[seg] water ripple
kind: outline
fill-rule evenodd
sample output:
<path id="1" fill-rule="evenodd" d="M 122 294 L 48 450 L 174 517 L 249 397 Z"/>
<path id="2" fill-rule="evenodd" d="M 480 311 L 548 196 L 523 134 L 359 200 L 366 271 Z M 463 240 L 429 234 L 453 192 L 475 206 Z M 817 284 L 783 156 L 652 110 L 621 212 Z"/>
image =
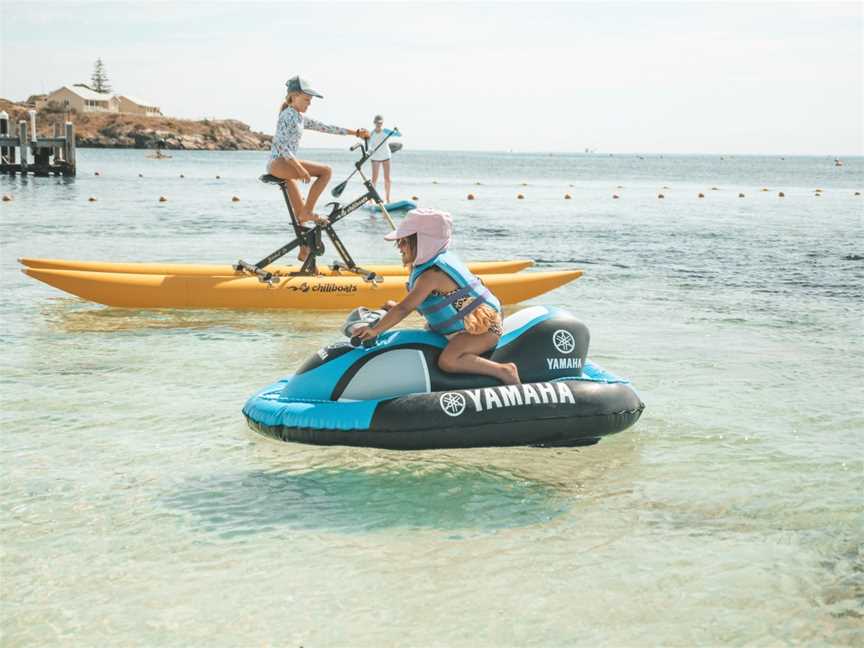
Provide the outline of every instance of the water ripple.
<path id="1" fill-rule="evenodd" d="M 426 528 L 449 531 L 485 531 L 547 522 L 566 510 L 565 503 L 550 486 L 477 468 L 442 466 L 433 470 L 400 468 L 383 471 L 372 471 L 355 468 L 320 468 L 304 471 L 252 471 L 203 478 L 182 484 L 175 493 L 164 498 L 164 506 L 193 514 L 196 526 L 225 538 L 250 535 L 278 528 L 323 530 L 345 533 L 363 533 L 392 528 Z"/>

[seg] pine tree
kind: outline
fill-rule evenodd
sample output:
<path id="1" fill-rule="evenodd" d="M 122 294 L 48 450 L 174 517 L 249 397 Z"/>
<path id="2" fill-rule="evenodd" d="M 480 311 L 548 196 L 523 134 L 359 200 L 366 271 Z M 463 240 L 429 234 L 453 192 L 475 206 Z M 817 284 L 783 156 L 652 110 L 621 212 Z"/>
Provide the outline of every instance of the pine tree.
<path id="1" fill-rule="evenodd" d="M 104 65 L 100 57 L 98 58 L 95 64 L 93 73 L 91 77 L 92 89 L 101 93 L 110 93 L 112 89 L 106 73 Z"/>

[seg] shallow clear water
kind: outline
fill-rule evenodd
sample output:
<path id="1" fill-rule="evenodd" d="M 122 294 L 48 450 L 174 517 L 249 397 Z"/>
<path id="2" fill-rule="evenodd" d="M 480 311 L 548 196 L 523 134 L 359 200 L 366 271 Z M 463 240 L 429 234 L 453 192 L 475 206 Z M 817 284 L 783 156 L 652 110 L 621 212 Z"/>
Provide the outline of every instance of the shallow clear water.
<path id="1" fill-rule="evenodd" d="M 470 259 L 535 258 L 541 267 L 582 267 L 584 278 L 534 301 L 569 308 L 592 329 L 591 359 L 633 380 L 648 408 L 636 427 L 585 449 L 493 449 L 409 453 L 277 444 L 248 431 L 239 410 L 253 390 L 289 372 L 321 345 L 337 337 L 340 313 L 118 310 L 81 302 L 17 272 L 18 256 L 222 263 L 262 256 L 289 238 L 279 191 L 256 182 L 264 153 L 173 152 L 172 160 L 148 160 L 143 151 L 82 151 L 76 180 L 0 177 L 0 189 L 15 199 L 2 204 L 2 336 L 0 481 L 3 645 L 87 644 L 214 645 L 688 645 L 864 642 L 862 310 L 863 249 L 864 159 L 854 158 L 835 168 L 832 158 L 472 154 L 404 151 L 394 158 L 395 199 L 410 197 L 454 212 L 457 250 Z M 361 211 L 343 221 L 340 231 L 358 260 L 396 263 L 381 221 Z M 334 164 L 337 182 L 351 168 L 347 151 L 315 151 L 309 156 Z M 343 197 L 361 192 L 354 181 Z"/>

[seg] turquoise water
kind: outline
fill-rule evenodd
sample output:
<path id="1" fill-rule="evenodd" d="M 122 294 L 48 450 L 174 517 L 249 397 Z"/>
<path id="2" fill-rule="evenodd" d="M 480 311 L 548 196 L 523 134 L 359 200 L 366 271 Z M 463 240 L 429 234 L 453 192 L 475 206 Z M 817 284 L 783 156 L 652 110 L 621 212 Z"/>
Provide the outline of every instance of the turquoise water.
<path id="1" fill-rule="evenodd" d="M 248 431 L 239 410 L 250 393 L 289 372 L 320 346 L 338 336 L 340 313 L 118 310 L 83 302 L 27 278 L 16 269 L 18 256 L 214 263 L 261 257 L 289 238 L 279 191 L 256 182 L 265 154 L 246 152 L 173 152 L 172 160 L 148 160 L 143 151 L 81 150 L 78 179 L 0 177 L 0 190 L 14 199 L 2 204 L 2 383 L 0 478 L 3 644 L 296 645 L 694 645 L 802 643 L 848 645 L 864 643 L 862 304 L 864 265 L 864 159 L 809 157 L 539 155 L 401 152 L 394 159 L 394 200 L 412 197 L 454 213 L 457 251 L 474 260 L 533 257 L 541 268 L 582 268 L 582 279 L 533 301 L 571 309 L 592 329 L 591 359 L 633 380 L 648 408 L 636 427 L 584 449 L 491 449 L 408 453 L 277 444 Z M 382 220 L 361 209 L 340 224 L 343 238 L 360 261 L 396 263 Z M 348 151 L 308 152 L 335 167 L 334 183 L 351 170 Z M 354 181 L 342 198 L 361 193 Z"/>

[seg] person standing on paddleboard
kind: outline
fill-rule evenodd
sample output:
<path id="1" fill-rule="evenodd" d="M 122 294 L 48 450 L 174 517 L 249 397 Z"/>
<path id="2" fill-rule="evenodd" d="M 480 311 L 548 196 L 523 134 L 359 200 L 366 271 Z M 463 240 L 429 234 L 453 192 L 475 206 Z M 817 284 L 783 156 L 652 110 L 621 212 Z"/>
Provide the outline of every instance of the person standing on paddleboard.
<path id="1" fill-rule="evenodd" d="M 311 88 L 307 81 L 295 75 L 286 82 L 287 92 L 286 97 L 281 107 L 275 135 L 273 139 L 267 172 L 283 180 L 288 180 L 287 186 L 292 206 L 300 224 L 309 221 L 326 223 L 327 219 L 314 213 L 315 204 L 332 176 L 332 168 L 326 165 L 298 159 L 297 152 L 304 129 L 308 129 L 331 134 L 350 135 L 365 139 L 369 138 L 369 131 L 362 128 L 354 130 L 324 124 L 305 115 L 313 97 L 324 98 L 321 94 Z M 304 203 L 297 180 L 308 183 L 314 179 Z"/>
<path id="2" fill-rule="evenodd" d="M 374 128 L 371 132 L 368 144 L 369 151 L 374 151 L 371 157 L 372 167 L 372 184 L 377 187 L 377 180 L 381 169 L 383 166 L 384 185 L 385 191 L 386 203 L 391 203 L 391 189 L 390 162 L 392 155 L 389 145 L 380 146 L 384 139 L 391 135 L 395 137 L 401 136 L 399 132 L 383 128 L 384 120 L 381 114 L 375 116 L 373 120 Z"/>

